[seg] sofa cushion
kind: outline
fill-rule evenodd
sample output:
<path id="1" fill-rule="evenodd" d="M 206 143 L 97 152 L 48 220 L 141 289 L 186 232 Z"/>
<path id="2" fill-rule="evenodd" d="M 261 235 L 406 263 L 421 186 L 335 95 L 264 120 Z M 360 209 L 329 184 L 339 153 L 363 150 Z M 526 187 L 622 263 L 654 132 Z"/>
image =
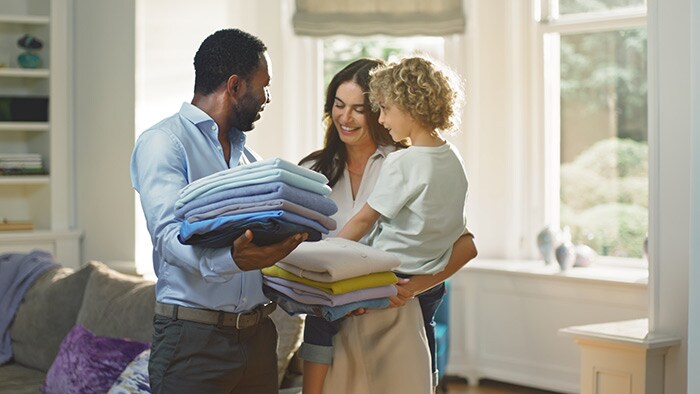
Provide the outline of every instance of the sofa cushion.
<path id="1" fill-rule="evenodd" d="M 11 363 L 7 364 L 3 364 L 0 368 L 0 392 L 4 393 L 21 394 L 36 394 L 38 390 L 45 378 L 46 372 L 21 366 L 16 363 Z"/>
<path id="2" fill-rule="evenodd" d="M 82 304 L 76 323 L 86 327 L 97 335 L 132 339 L 145 342 L 151 342 L 153 333 L 153 319 L 155 307 L 155 283 L 138 277 L 122 274 L 111 269 L 102 263 L 98 262 L 91 262 L 95 267 L 86 286 Z"/>
<path id="3" fill-rule="evenodd" d="M 41 390 L 47 394 L 77 394 L 92 393 L 99 394 L 106 393 L 128 364 L 150 345 L 147 343 L 123 339 L 100 336 L 96 335 L 78 323 L 66 336 L 62 342 L 58 353 L 46 376 L 46 380 Z"/>
<path id="4" fill-rule="evenodd" d="M 89 264 L 75 272 L 69 268 L 61 268 L 49 271 L 40 277 L 29 290 L 18 310 L 11 328 L 11 335 L 14 359 L 16 363 L 46 372 L 55 358 L 62 340 L 75 323 L 82 303 L 84 290 L 94 266 Z"/>

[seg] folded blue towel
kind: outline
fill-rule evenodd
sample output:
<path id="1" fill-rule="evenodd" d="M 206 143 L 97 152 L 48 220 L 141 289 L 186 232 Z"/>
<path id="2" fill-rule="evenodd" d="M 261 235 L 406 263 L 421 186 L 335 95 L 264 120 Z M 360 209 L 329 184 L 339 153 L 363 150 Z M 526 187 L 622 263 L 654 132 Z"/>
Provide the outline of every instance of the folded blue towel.
<path id="1" fill-rule="evenodd" d="M 299 314 L 308 314 L 321 317 L 328 321 L 334 321 L 343 317 L 349 313 L 359 308 L 376 309 L 381 309 L 389 306 L 389 298 L 380 298 L 361 301 L 337 306 L 315 305 L 300 303 L 273 289 L 263 284 L 263 292 L 270 300 L 275 302 L 290 315 Z"/>
<path id="2" fill-rule="evenodd" d="M 263 184 L 251 185 L 228 190 L 224 190 L 213 194 L 195 199 L 175 210 L 175 216 L 182 219 L 188 216 L 205 213 L 234 204 L 259 202 L 277 199 L 283 199 L 297 204 L 325 215 L 330 216 L 336 213 L 338 208 L 334 201 L 327 197 L 288 185 L 282 182 L 272 182 Z"/>
<path id="3" fill-rule="evenodd" d="M 267 170 L 241 174 L 237 176 L 224 177 L 209 181 L 199 187 L 183 191 L 186 187 L 180 190 L 180 191 L 174 207 L 178 208 L 193 200 L 213 194 L 220 191 L 251 185 L 261 184 L 280 181 L 292 186 L 315 193 L 328 196 L 331 192 L 330 186 L 283 169 L 272 168 Z"/>
<path id="4" fill-rule="evenodd" d="M 271 211 L 266 211 L 245 213 L 219 217 L 191 223 L 187 221 L 182 222 L 180 233 L 181 239 L 185 241 L 193 235 L 198 234 L 203 235 L 215 231 L 221 231 L 240 227 L 252 221 L 265 221 L 268 219 L 275 219 L 297 224 L 311 228 L 322 233 L 326 234 L 330 231 L 317 222 L 283 210 L 273 210 Z"/>
<path id="5" fill-rule="evenodd" d="M 286 200 L 280 199 L 275 199 L 266 201 L 247 203 L 232 204 L 200 214 L 192 214 L 189 212 L 185 214 L 185 218 L 188 222 L 192 223 L 215 218 L 222 216 L 228 216 L 237 214 L 277 210 L 284 210 L 301 216 L 317 222 L 329 230 L 334 230 L 338 227 L 335 220 L 318 212 Z"/>
<path id="6" fill-rule="evenodd" d="M 290 236 L 299 233 L 308 233 L 308 241 L 320 241 L 322 232 L 315 228 L 286 220 L 290 218 L 299 221 L 308 221 L 308 219 L 302 220 L 287 212 L 281 211 L 270 211 L 266 212 L 236 215 L 232 217 L 224 217 L 196 223 L 183 222 L 178 237 L 181 243 L 211 248 L 230 247 L 235 239 L 239 237 L 249 228 L 254 234 L 253 243 L 260 246 L 279 242 Z M 316 227 L 321 226 L 316 223 Z"/>
<path id="7" fill-rule="evenodd" d="M 282 169 L 324 184 L 328 184 L 328 180 L 324 175 L 304 167 L 300 166 L 279 158 L 272 158 L 258 161 L 242 166 L 237 166 L 233 168 L 217 172 L 208 176 L 201 178 L 190 183 L 181 190 L 182 195 L 189 193 L 192 190 L 203 186 L 209 183 L 225 178 L 233 178 L 247 174 L 264 171 L 276 168 Z"/>

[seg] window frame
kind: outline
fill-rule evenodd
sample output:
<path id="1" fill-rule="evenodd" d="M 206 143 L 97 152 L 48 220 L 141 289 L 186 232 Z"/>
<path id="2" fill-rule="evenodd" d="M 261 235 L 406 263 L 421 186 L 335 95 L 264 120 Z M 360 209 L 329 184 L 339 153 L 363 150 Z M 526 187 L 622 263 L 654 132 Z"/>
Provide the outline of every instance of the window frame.
<path id="1" fill-rule="evenodd" d="M 558 0 L 533 0 L 533 14 L 535 26 L 534 46 L 541 60 L 535 62 L 535 74 L 540 78 L 539 85 L 542 106 L 537 113 L 542 132 L 543 154 L 541 173 L 543 178 L 544 192 L 543 198 L 545 223 L 560 223 L 560 171 L 561 165 L 560 148 L 561 144 L 560 71 L 560 35 L 565 34 L 574 34 L 615 31 L 633 28 L 647 28 L 647 6 L 638 6 L 607 11 L 561 15 L 558 14 Z M 637 267 L 640 259 L 643 265 L 647 265 L 647 259 L 625 258 L 606 256 L 599 256 L 598 261 L 611 265 Z"/>

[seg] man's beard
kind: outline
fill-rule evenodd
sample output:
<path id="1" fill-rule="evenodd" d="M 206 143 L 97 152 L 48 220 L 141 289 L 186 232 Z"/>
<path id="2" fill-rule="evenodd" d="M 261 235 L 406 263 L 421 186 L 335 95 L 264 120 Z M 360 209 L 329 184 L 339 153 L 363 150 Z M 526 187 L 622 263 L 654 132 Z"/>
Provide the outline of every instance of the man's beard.
<path id="1" fill-rule="evenodd" d="M 257 120 L 260 108 L 255 100 L 249 93 L 239 100 L 239 104 L 234 111 L 236 120 L 238 124 L 235 126 L 242 131 L 249 131 L 255 128 L 254 122 Z"/>

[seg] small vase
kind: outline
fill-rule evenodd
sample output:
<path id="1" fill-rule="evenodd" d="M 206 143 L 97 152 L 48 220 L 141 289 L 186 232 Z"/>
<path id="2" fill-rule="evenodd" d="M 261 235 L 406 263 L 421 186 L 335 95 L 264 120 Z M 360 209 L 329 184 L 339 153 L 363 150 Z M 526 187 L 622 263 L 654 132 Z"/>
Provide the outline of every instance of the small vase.
<path id="1" fill-rule="evenodd" d="M 23 68 L 32 69 L 40 67 L 42 63 L 41 58 L 36 54 L 30 51 L 25 51 L 19 55 L 17 60 L 19 65 Z"/>
<path id="2" fill-rule="evenodd" d="M 555 252 L 556 247 L 559 245 L 560 235 L 560 230 L 556 228 L 551 226 L 547 226 L 538 234 L 537 239 L 537 243 L 538 249 L 547 265 L 553 264 L 556 261 Z"/>
<path id="3" fill-rule="evenodd" d="M 570 242 L 563 242 L 557 247 L 555 251 L 556 259 L 559 264 L 561 271 L 566 271 L 570 269 L 574 264 L 576 259 L 576 255 L 575 246 Z"/>
<path id="4" fill-rule="evenodd" d="M 597 254 L 592 248 L 586 245 L 580 244 L 575 245 L 575 258 L 574 267 L 587 267 L 591 265 L 595 261 Z"/>

